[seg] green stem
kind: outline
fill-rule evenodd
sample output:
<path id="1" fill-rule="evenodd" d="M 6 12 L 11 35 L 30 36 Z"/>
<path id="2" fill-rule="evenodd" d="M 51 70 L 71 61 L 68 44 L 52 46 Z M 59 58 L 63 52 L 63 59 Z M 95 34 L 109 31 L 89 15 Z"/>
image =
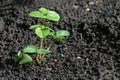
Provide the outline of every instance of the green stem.
<path id="1" fill-rule="evenodd" d="M 43 55 L 39 53 L 37 53 L 37 55 L 36 59 L 39 64 L 43 61 Z M 40 48 L 44 47 L 43 46 L 43 39 L 41 37 L 40 44 Z"/>
<path id="2" fill-rule="evenodd" d="M 44 47 L 43 46 L 43 38 L 41 38 L 40 43 L 40 48 Z"/>
<path id="3" fill-rule="evenodd" d="M 43 60 L 43 55 L 39 53 L 37 53 L 37 55 L 36 59 L 39 65 Z M 43 38 L 41 38 L 40 41 L 40 48 L 44 47 L 43 46 Z M 41 20 L 43 21 L 43 25 L 46 25 L 46 19 Z"/>

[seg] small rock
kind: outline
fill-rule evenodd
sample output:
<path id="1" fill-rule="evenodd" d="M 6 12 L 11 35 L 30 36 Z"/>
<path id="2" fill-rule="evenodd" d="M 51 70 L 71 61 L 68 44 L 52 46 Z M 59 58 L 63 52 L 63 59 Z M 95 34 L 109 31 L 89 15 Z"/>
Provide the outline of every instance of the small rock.
<path id="1" fill-rule="evenodd" d="M 86 8 L 86 11 L 90 11 L 90 8 Z"/>
<path id="2" fill-rule="evenodd" d="M 81 59 L 82 58 L 78 56 L 77 59 Z"/>
<path id="3" fill-rule="evenodd" d="M 73 5 L 72 9 L 73 8 L 74 9 L 78 9 L 79 6 L 77 5 Z"/>
<path id="4" fill-rule="evenodd" d="M 64 57 L 64 54 L 61 54 L 61 57 Z"/>
<path id="5" fill-rule="evenodd" d="M 56 62 L 59 60 L 55 59 L 53 60 Z"/>
<path id="6" fill-rule="evenodd" d="M 51 68 L 46 68 L 46 70 L 51 71 L 53 69 Z"/>
<path id="7" fill-rule="evenodd" d="M 89 2 L 90 7 L 91 6 L 95 4 L 95 2 L 91 1 L 93 2 Z"/>

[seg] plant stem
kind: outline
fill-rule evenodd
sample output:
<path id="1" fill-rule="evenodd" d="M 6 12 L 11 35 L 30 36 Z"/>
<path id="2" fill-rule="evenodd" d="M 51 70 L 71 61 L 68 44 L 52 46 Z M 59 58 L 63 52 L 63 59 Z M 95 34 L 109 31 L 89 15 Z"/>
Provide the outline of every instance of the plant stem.
<path id="1" fill-rule="evenodd" d="M 40 43 L 40 48 L 44 47 L 43 46 L 43 38 L 41 38 Z"/>
<path id="2" fill-rule="evenodd" d="M 43 55 L 39 53 L 38 52 L 36 59 L 39 65 L 43 60 Z M 43 46 L 43 38 L 41 38 L 40 41 L 40 48 L 44 47 Z M 43 21 L 43 25 L 47 24 L 46 23 L 46 19 L 41 20 Z"/>
<path id="3" fill-rule="evenodd" d="M 43 61 L 43 55 L 39 53 L 38 52 L 36 59 L 39 64 Z M 44 47 L 43 46 L 43 39 L 41 37 L 40 42 L 40 48 Z"/>

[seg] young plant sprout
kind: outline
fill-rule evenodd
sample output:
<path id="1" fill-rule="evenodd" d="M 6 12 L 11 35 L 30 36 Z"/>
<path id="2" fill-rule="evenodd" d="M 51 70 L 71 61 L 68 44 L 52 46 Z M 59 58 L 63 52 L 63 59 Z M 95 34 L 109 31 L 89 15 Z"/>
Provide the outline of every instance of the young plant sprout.
<path id="1" fill-rule="evenodd" d="M 54 43 L 54 40 L 59 39 L 59 40 L 63 40 L 65 37 L 70 35 L 69 31 L 65 30 L 61 30 L 55 31 L 54 30 L 50 28 L 45 25 L 47 19 L 48 20 L 55 21 L 59 21 L 60 19 L 60 18 L 59 14 L 54 11 L 49 10 L 45 8 L 41 8 L 36 11 L 33 11 L 29 13 L 29 16 L 43 19 L 44 23 L 43 21 L 43 24 L 37 24 L 30 26 L 30 29 L 34 29 L 35 30 L 35 34 L 40 38 L 40 45 L 39 47 L 34 45 L 28 45 L 27 47 L 23 48 L 23 51 L 22 52 L 18 52 L 17 57 L 15 57 L 15 62 L 18 62 L 20 64 L 29 63 L 27 62 L 32 62 L 32 58 L 27 54 L 32 54 L 30 53 L 34 54 L 32 53 L 36 54 L 36 59 L 38 63 L 41 63 L 43 60 L 43 56 L 46 54 L 50 53 L 50 49 Z M 43 41 L 47 36 L 51 36 L 53 38 L 53 42 L 52 40 L 51 43 L 46 50 L 45 48 L 44 50 L 43 45 Z"/>
<path id="2" fill-rule="evenodd" d="M 32 62 L 32 58 L 27 54 L 31 54 L 36 53 L 45 54 L 50 53 L 50 51 L 42 48 L 37 47 L 39 46 L 33 45 L 29 45 L 24 48 L 23 49 L 23 50 L 18 52 L 16 58 L 15 56 L 14 61 L 19 63 L 20 64 L 29 63 L 27 62 Z"/>

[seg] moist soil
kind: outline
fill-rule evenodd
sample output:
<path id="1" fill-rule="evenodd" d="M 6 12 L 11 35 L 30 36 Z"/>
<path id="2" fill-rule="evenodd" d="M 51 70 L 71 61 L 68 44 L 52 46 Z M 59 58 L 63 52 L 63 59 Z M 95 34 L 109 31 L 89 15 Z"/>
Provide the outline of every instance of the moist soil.
<path id="1" fill-rule="evenodd" d="M 120 0 L 34 0 L 31 2 L 25 2 L 25 0 L 22 1 L 24 2 L 15 2 L 15 0 L 10 1 L 12 2 L 3 1 L 1 4 L 0 9 L 0 80 L 120 80 Z M 28 14 L 31 11 L 36 10 L 41 7 L 44 7 L 49 9 L 54 10 L 60 14 L 61 18 L 60 22 L 50 22 L 52 21 L 47 22 L 47 25 L 56 30 L 61 29 L 69 30 L 71 34 L 70 36 L 65 38 L 62 42 L 58 41 L 55 44 L 51 49 L 51 54 L 45 55 L 44 60 L 41 64 L 37 64 L 34 60 L 34 62 L 21 65 L 14 63 L 13 58 L 17 53 L 19 51 L 25 46 L 29 44 L 32 44 L 39 45 L 39 38 L 36 37 L 33 30 L 29 30 L 30 25 L 38 23 L 41 23 L 41 20 L 34 18 L 29 17 Z M 51 38 L 48 38 L 44 40 L 44 46 L 48 46 L 50 39 Z"/>

